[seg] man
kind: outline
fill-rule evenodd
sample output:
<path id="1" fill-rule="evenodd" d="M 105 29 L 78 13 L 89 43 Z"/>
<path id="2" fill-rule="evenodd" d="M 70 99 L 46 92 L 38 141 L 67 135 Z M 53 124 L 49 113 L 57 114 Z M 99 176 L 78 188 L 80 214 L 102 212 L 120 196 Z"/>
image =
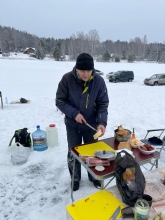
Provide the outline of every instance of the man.
<path id="1" fill-rule="evenodd" d="M 72 177 L 73 167 L 73 157 L 71 154 L 71 147 L 82 144 L 82 138 L 84 143 L 92 142 L 96 140 L 94 140 L 93 136 L 96 132 L 90 128 L 84 123 L 88 123 L 97 129 L 97 131 L 101 130 L 103 135 L 104 135 L 107 122 L 107 117 L 108 113 L 107 110 L 109 102 L 106 85 L 102 77 L 95 73 L 94 64 L 93 58 L 87 53 L 81 53 L 77 58 L 76 65 L 71 72 L 69 72 L 64 75 L 59 83 L 56 95 L 56 105 L 65 115 L 65 123 L 67 132 L 68 150 L 68 166 L 71 177 Z M 81 177 L 81 164 L 76 160 L 75 166 L 75 170 L 73 190 L 75 191 L 79 189 L 79 184 Z M 101 187 L 101 182 L 95 179 L 88 173 L 89 180 L 93 183 L 95 187 Z"/>

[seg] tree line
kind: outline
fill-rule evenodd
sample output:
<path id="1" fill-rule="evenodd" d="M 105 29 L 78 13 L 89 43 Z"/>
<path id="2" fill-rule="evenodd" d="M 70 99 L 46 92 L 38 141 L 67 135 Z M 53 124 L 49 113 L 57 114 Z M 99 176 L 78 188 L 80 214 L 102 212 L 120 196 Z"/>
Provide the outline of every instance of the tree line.
<path id="1" fill-rule="evenodd" d="M 83 52 L 86 52 L 90 54 L 99 61 L 111 61 L 120 62 L 121 59 L 126 60 L 129 62 L 133 62 L 134 60 L 154 62 L 158 62 L 165 63 L 165 43 L 147 43 L 147 36 L 145 35 L 142 39 L 138 37 L 134 39 L 130 39 L 130 42 L 117 40 L 118 41 L 107 40 L 100 43 L 100 38 L 98 32 L 95 30 L 90 30 L 87 35 L 82 32 L 78 32 L 74 34 L 69 38 L 64 39 L 44 38 L 40 38 L 37 36 L 28 33 L 24 31 L 20 31 L 10 27 L 0 26 L 0 52 L 22 52 L 28 47 L 32 47 L 36 49 L 36 56 L 38 59 L 42 59 L 48 54 L 58 61 L 64 59 L 65 55 L 68 55 L 70 60 L 75 60 L 78 55 Z"/>

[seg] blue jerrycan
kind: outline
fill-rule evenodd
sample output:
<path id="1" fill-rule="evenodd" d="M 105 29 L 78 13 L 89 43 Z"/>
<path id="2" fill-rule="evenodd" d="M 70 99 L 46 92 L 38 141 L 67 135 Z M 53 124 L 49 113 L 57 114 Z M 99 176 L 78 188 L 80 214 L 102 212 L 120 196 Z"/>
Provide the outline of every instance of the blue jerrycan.
<path id="1" fill-rule="evenodd" d="M 47 149 L 48 147 L 47 145 L 46 132 L 40 129 L 40 125 L 38 125 L 36 126 L 37 130 L 36 131 L 32 133 L 33 146 L 33 150 L 38 151 L 43 151 Z"/>

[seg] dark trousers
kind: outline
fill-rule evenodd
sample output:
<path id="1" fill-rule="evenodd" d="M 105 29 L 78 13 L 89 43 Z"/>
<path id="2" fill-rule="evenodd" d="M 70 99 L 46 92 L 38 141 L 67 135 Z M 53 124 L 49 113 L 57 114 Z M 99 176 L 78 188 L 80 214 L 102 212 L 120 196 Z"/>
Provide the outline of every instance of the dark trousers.
<path id="1" fill-rule="evenodd" d="M 94 140 L 93 136 L 96 132 L 93 130 L 92 129 L 79 132 L 77 128 L 71 127 L 67 125 L 66 126 L 67 133 L 68 149 L 68 153 L 67 158 L 68 168 L 70 173 L 71 179 L 72 177 L 73 169 L 73 165 L 74 159 L 72 155 L 71 154 L 71 149 L 73 146 L 80 145 L 82 144 L 82 140 L 84 144 L 87 143 L 96 141 L 98 140 Z M 75 168 L 74 181 L 80 181 L 81 179 L 81 166 L 80 162 L 76 160 L 75 163 Z M 94 178 L 92 177 L 90 173 L 88 173 L 88 176 L 89 180 L 93 182 Z"/>

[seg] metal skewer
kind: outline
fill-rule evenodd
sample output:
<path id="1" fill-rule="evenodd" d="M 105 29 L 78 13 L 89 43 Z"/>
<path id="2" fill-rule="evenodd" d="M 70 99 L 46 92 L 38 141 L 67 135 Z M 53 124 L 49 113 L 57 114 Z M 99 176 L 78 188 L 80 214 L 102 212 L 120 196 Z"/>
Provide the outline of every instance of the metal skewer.
<path id="1" fill-rule="evenodd" d="M 97 130 L 86 122 L 85 124 L 89 127 L 95 131 L 97 131 Z"/>

